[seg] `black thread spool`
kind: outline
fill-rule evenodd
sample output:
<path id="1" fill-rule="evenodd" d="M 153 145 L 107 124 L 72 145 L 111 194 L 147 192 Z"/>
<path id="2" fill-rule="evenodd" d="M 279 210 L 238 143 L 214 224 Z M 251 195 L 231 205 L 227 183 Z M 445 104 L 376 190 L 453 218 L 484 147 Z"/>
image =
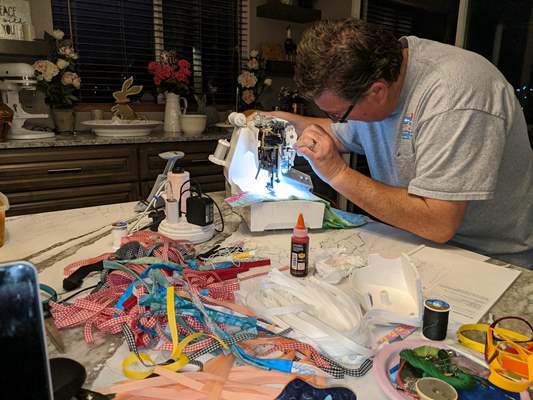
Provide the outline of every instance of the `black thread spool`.
<path id="1" fill-rule="evenodd" d="M 427 339 L 440 341 L 446 338 L 450 306 L 447 302 L 437 299 L 429 299 L 424 301 L 424 310 L 422 332 L 423 336 L 427 338 Z"/>

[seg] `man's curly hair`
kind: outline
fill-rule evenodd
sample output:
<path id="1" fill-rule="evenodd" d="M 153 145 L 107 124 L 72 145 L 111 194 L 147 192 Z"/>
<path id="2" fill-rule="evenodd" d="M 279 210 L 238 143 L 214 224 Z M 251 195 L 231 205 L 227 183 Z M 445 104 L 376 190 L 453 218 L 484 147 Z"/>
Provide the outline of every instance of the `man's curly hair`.
<path id="1" fill-rule="evenodd" d="M 321 95 L 324 91 L 329 90 L 345 100 L 350 101 L 356 101 L 376 81 L 382 79 L 390 83 L 396 81 L 399 75 L 403 58 L 400 42 L 390 33 L 379 27 L 358 19 L 352 18 L 338 21 L 320 21 L 305 32 L 297 48 L 295 79 L 299 91 L 307 98 L 315 98 Z"/>

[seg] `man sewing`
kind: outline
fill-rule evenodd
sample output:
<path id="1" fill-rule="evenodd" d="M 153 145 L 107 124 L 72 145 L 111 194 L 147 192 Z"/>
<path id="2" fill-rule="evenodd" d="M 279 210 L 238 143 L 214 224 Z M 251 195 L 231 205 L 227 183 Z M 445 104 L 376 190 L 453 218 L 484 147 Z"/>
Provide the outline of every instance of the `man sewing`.
<path id="1" fill-rule="evenodd" d="M 397 40 L 390 34 L 361 20 L 348 19 L 340 21 L 322 21 L 307 31 L 298 46 L 295 80 L 301 93 L 314 101 L 329 118 L 312 118 L 281 112 L 271 113 L 293 123 L 299 133 L 298 152 L 308 160 L 317 174 L 338 192 L 379 220 L 438 243 L 447 242 L 522 266 L 533 267 L 533 155 L 528 138 L 526 122 L 513 88 L 493 65 L 480 55 L 452 46 L 411 36 Z M 372 179 L 350 168 L 341 157 L 343 152 L 366 154 Z"/>

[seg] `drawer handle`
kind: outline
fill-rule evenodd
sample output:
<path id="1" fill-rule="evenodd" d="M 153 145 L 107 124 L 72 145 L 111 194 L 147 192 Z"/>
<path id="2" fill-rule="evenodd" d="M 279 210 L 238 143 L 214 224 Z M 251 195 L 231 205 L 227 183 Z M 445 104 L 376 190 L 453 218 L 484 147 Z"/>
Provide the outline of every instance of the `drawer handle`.
<path id="1" fill-rule="evenodd" d="M 195 163 L 206 162 L 206 160 L 204 159 L 194 159 L 190 160 L 191 163 Z"/>
<path id="2" fill-rule="evenodd" d="M 49 174 L 62 173 L 66 173 L 81 172 L 82 170 L 81 166 L 76 168 L 68 168 L 54 169 L 50 169 L 47 171 Z"/>

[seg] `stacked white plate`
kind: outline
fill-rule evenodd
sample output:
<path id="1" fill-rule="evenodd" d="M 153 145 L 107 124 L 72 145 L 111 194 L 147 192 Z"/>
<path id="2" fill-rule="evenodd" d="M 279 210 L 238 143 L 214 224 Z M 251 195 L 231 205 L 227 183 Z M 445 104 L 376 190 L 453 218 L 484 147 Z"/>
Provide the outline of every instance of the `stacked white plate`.
<path id="1" fill-rule="evenodd" d="M 149 135 L 153 129 L 162 124 L 162 121 L 150 120 L 89 120 L 81 122 L 84 125 L 90 127 L 97 136 L 116 137 L 136 137 Z"/>

